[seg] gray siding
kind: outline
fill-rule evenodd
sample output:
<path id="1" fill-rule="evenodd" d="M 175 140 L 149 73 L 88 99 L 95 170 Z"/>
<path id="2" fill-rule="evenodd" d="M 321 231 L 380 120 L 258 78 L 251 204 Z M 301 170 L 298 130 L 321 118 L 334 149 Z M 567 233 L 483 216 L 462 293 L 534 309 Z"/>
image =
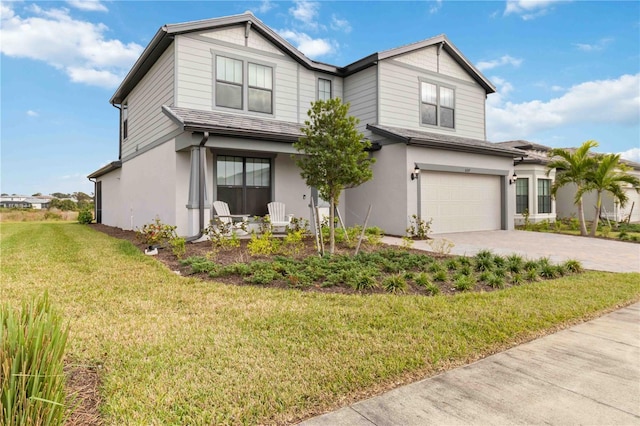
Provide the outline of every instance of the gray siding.
<path id="1" fill-rule="evenodd" d="M 177 130 L 177 125 L 162 113 L 161 106 L 174 104 L 174 43 L 164 53 L 135 88 L 131 92 L 126 100 L 129 112 L 128 125 L 128 137 L 122 147 L 122 158 L 125 160 L 132 155 L 164 137 Z"/>
<path id="2" fill-rule="evenodd" d="M 380 99 L 379 124 L 399 127 L 410 128 L 479 139 L 485 139 L 485 110 L 484 105 L 486 93 L 479 84 L 443 74 L 446 69 L 441 61 L 441 74 L 421 69 L 413 65 L 409 65 L 394 59 L 379 62 L 380 73 L 379 92 Z M 420 103 L 419 82 L 421 78 L 439 84 L 455 88 L 455 113 L 456 127 L 454 131 L 433 126 L 420 126 Z"/>
<path id="3" fill-rule="evenodd" d="M 377 124 L 377 67 L 373 66 L 364 70 L 345 78 L 343 83 L 344 101 L 351 103 L 350 114 L 360 119 L 359 130 L 365 132 L 366 124 Z"/>
<path id="4" fill-rule="evenodd" d="M 302 67 L 291 58 L 278 51 L 261 36 L 252 30 L 248 42 L 244 38 L 244 26 L 240 28 L 230 29 L 198 35 L 184 35 L 176 37 L 177 51 L 177 86 L 176 106 L 204 110 L 218 109 L 214 102 L 214 54 L 220 54 L 244 60 L 272 66 L 274 70 L 274 115 L 258 114 L 239 110 L 219 109 L 227 112 L 254 115 L 264 118 L 272 118 L 283 121 L 300 122 L 304 120 L 311 101 L 315 100 L 316 74 Z"/>

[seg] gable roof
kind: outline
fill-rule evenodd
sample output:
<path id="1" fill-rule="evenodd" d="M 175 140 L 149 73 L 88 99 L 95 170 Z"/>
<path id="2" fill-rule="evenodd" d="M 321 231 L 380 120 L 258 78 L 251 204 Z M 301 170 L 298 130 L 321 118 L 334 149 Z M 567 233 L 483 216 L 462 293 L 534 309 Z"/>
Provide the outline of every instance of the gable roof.
<path id="1" fill-rule="evenodd" d="M 375 125 L 367 124 L 367 129 L 378 135 L 383 136 L 389 139 L 405 143 L 411 145 L 465 152 L 502 156 L 514 158 L 519 157 L 526 157 L 527 153 L 519 149 L 502 146 L 488 141 L 462 137 L 395 127 L 389 126 Z"/>
<path id="2" fill-rule="evenodd" d="M 174 24 L 166 24 L 159 29 L 110 99 L 110 104 L 121 104 L 131 91 L 135 87 L 173 41 L 176 35 L 215 29 L 244 24 L 256 31 L 307 69 L 324 72 L 344 77 L 352 74 L 374 65 L 379 61 L 434 45 L 439 45 L 489 93 L 494 93 L 497 88 L 478 70 L 464 56 L 448 39 L 444 34 L 428 39 L 385 51 L 375 53 L 344 67 L 340 67 L 316 61 L 310 59 L 248 11 L 242 14 L 210 19 Z"/>

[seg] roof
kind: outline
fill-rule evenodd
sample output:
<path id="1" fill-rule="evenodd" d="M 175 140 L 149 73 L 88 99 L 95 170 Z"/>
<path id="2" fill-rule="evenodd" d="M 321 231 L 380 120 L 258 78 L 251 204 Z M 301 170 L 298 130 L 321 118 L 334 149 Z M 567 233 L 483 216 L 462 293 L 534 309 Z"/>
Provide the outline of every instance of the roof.
<path id="1" fill-rule="evenodd" d="M 200 132 L 206 131 L 213 135 L 253 138 L 285 142 L 295 142 L 303 135 L 300 124 L 282 121 L 261 118 L 252 116 L 238 115 L 213 111 L 204 111 L 163 105 L 162 109 L 164 113 L 177 123 L 183 131 Z"/>
<path id="2" fill-rule="evenodd" d="M 498 142 L 495 144 L 526 150 L 533 150 L 546 152 L 551 151 L 552 147 L 547 146 L 528 141 L 522 140 L 514 140 L 512 141 Z"/>
<path id="3" fill-rule="evenodd" d="M 367 128 L 375 134 L 411 145 L 456 151 L 476 153 L 509 157 L 514 158 L 527 156 L 526 152 L 519 149 L 501 146 L 492 142 L 475 139 L 416 130 L 387 126 L 367 124 Z"/>
<path id="4" fill-rule="evenodd" d="M 494 85 L 477 69 L 472 64 L 448 39 L 445 35 L 441 35 L 421 41 L 396 48 L 372 54 L 344 67 L 340 67 L 316 61 L 310 59 L 248 11 L 242 14 L 228 16 L 219 18 L 164 25 L 159 29 L 111 98 L 109 103 L 116 104 L 121 104 L 131 91 L 139 82 L 163 53 L 171 44 L 176 35 L 184 34 L 243 24 L 251 27 L 299 63 L 308 69 L 324 72 L 344 77 L 376 64 L 380 60 L 391 58 L 402 54 L 436 45 L 441 45 L 443 49 L 483 87 L 488 94 L 497 91 Z"/>
<path id="5" fill-rule="evenodd" d="M 106 174 L 114 170 L 121 168 L 123 162 L 119 161 L 113 161 L 87 176 L 89 180 L 90 179 L 97 178 Z"/>

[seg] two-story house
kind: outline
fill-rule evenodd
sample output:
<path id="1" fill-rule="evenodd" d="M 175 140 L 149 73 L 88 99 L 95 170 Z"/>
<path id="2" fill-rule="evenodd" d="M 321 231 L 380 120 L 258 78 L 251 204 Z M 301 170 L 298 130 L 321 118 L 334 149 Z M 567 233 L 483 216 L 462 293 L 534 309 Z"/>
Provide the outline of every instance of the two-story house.
<path id="1" fill-rule="evenodd" d="M 264 215 L 268 201 L 284 201 L 288 213 L 308 218 L 310 199 L 318 196 L 301 178 L 292 156 L 297 153 L 291 144 L 298 139 L 311 102 L 336 96 L 351 104 L 350 113 L 360 119 L 360 129 L 376 146 L 371 155 L 377 158 L 372 181 L 344 192 L 339 206 L 348 224 L 362 223 L 369 203 L 373 206 L 370 222 L 391 234 L 403 235 L 413 213 L 432 222 L 433 232 L 446 232 L 513 228 L 514 190 L 510 183 L 514 158 L 523 156 L 523 151 L 486 142 L 485 98 L 496 89 L 443 35 L 402 47 L 373 54 L 342 68 L 309 59 L 250 13 L 161 27 L 110 100 L 120 111 L 120 158 L 88 176 L 95 183 L 97 221 L 125 229 L 135 229 L 159 216 L 163 222 L 177 225 L 179 234 L 194 237 L 210 221 L 212 200 L 227 201 L 233 214 Z"/>

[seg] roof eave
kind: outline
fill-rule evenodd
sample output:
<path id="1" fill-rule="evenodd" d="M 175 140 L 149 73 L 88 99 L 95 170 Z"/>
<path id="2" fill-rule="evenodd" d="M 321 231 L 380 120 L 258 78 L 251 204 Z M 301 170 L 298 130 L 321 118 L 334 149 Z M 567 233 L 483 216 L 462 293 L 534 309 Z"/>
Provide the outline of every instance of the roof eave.
<path id="1" fill-rule="evenodd" d="M 87 176 L 88 179 L 94 179 L 102 176 L 108 173 L 117 169 L 121 168 L 123 162 L 119 161 L 114 161 L 99 169 Z"/>
<path id="2" fill-rule="evenodd" d="M 429 140 L 419 140 L 410 138 L 407 144 L 411 146 L 420 146 L 459 152 L 475 153 L 479 154 L 499 156 L 513 158 L 522 157 L 523 154 L 511 151 L 500 149 L 495 149 L 484 146 L 480 146 L 460 145 Z"/>

